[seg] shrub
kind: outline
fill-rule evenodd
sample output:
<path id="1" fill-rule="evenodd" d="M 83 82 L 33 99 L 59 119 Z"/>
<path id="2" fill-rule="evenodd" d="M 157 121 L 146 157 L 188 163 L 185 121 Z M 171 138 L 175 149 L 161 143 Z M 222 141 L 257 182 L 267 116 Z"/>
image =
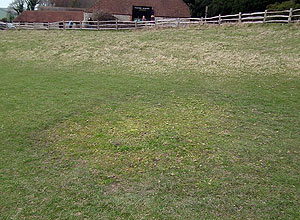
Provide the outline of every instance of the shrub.
<path id="1" fill-rule="evenodd" d="M 93 10 L 92 17 L 91 16 L 92 20 L 97 21 L 105 21 L 114 20 L 118 19 L 111 14 L 106 12 L 105 12 L 101 10 L 95 10 L 94 12 Z"/>
<path id="2" fill-rule="evenodd" d="M 286 1 L 281 3 L 276 2 L 276 3 L 268 5 L 267 8 L 269 10 L 286 10 L 292 8 L 300 8 L 300 4 L 297 4 L 297 1 L 291 0 L 290 1 Z"/>

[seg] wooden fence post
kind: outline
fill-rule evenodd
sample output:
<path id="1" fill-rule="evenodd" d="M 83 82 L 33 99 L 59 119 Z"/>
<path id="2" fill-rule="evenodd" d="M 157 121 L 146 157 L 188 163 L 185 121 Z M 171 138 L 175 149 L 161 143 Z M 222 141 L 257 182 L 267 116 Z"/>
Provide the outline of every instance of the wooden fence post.
<path id="1" fill-rule="evenodd" d="M 179 28 L 180 24 L 180 20 L 181 19 L 177 18 L 177 28 Z"/>
<path id="2" fill-rule="evenodd" d="M 205 18 L 207 18 L 208 12 L 208 6 L 206 6 L 205 9 Z"/>
<path id="3" fill-rule="evenodd" d="M 65 21 L 63 21 L 63 29 L 65 29 Z"/>
<path id="4" fill-rule="evenodd" d="M 100 29 L 99 24 L 99 19 L 97 22 L 97 30 L 99 30 Z"/>
<path id="5" fill-rule="evenodd" d="M 289 16 L 288 19 L 288 23 L 291 23 L 292 21 L 293 12 L 293 8 L 290 8 Z"/>
<path id="6" fill-rule="evenodd" d="M 265 10 L 264 14 L 263 23 L 266 23 L 267 16 L 267 12 L 269 11 Z"/>
<path id="7" fill-rule="evenodd" d="M 222 22 L 221 18 L 221 14 L 219 14 L 219 19 L 218 22 L 220 26 Z"/>
<path id="8" fill-rule="evenodd" d="M 116 18 L 116 30 L 118 30 L 118 20 Z"/>
<path id="9" fill-rule="evenodd" d="M 242 14 L 243 13 L 239 12 L 239 18 L 238 22 L 241 23 L 242 23 Z"/>
<path id="10" fill-rule="evenodd" d="M 82 28 L 82 21 L 80 21 L 80 31 Z"/>
<path id="11" fill-rule="evenodd" d="M 137 19 L 135 22 L 135 29 L 137 29 Z"/>

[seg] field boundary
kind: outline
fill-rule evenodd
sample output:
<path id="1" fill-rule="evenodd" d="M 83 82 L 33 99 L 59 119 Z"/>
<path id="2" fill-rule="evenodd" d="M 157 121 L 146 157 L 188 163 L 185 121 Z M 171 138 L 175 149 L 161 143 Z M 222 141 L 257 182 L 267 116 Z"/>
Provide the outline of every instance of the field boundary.
<path id="1" fill-rule="evenodd" d="M 181 27 L 193 25 L 204 25 L 211 24 L 218 25 L 225 24 L 248 23 L 252 24 L 275 23 L 300 23 L 300 9 L 294 9 L 292 8 L 288 10 L 278 11 L 270 11 L 266 10 L 263 12 L 245 13 L 241 13 L 229 15 L 220 15 L 212 17 L 196 18 L 183 18 L 161 19 L 154 21 L 121 21 L 117 20 L 109 21 L 72 21 L 70 24 L 70 21 L 62 21 L 50 23 L 32 23 L 16 22 L 12 24 L 18 29 L 29 29 L 52 30 L 63 30 L 67 29 L 80 30 L 126 30 L 135 29 L 154 28 L 177 27 Z"/>

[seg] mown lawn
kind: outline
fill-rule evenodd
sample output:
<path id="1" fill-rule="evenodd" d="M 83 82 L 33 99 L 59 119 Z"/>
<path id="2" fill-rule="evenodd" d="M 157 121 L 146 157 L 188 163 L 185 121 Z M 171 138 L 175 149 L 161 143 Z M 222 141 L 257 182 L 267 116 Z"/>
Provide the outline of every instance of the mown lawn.
<path id="1" fill-rule="evenodd" d="M 257 25 L 249 26 L 198 27 L 194 28 L 123 32 L 61 31 L 0 31 L 0 219 L 300 219 L 300 210 L 300 27 L 296 25 Z"/>

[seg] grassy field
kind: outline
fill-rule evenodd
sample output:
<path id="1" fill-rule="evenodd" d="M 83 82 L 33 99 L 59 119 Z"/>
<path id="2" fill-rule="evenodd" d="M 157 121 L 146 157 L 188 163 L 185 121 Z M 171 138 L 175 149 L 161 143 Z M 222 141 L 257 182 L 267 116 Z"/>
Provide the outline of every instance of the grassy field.
<path id="1" fill-rule="evenodd" d="M 295 25 L 231 26 L 123 32 L 61 31 L 0 31 L 0 219 L 300 219 L 300 189 L 300 27 Z"/>

